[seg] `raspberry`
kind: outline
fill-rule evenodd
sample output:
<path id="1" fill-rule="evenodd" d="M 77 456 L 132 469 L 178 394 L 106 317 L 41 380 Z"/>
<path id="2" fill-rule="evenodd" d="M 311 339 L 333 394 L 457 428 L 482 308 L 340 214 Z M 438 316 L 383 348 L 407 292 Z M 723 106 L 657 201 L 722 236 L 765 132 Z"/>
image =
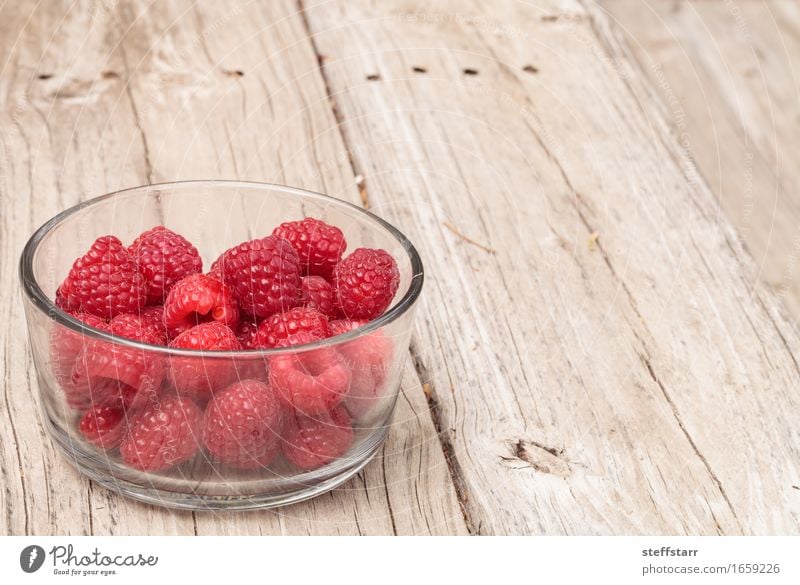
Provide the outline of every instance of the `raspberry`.
<path id="1" fill-rule="evenodd" d="M 269 379 L 278 396 L 283 402 L 308 415 L 315 415 L 326 411 L 337 405 L 345 397 L 350 380 L 350 372 L 343 360 L 334 348 L 324 347 L 315 350 L 275 356 L 269 360 Z M 314 341 L 308 333 L 303 332 L 297 335 L 299 344 Z"/>
<path id="2" fill-rule="evenodd" d="M 104 236 L 97 239 L 86 254 L 75 261 L 67 277 L 56 292 L 56 301 L 60 308 L 71 312 L 78 311 L 92 314 L 105 319 L 110 319 L 121 313 L 137 313 L 146 303 L 148 291 L 146 279 L 119 239 L 113 236 Z"/>
<path id="3" fill-rule="evenodd" d="M 185 238 L 163 226 L 158 226 L 141 234 L 128 249 L 134 261 L 138 264 L 148 283 L 148 304 L 162 304 L 167 294 L 174 284 L 190 274 L 202 272 L 202 261 L 196 248 Z"/>
<path id="4" fill-rule="evenodd" d="M 320 276 L 330 280 L 334 267 L 339 261 L 347 245 L 341 230 L 320 220 L 312 218 L 306 218 L 302 220 L 284 223 L 274 229 L 273 234 L 289 241 L 299 257 L 302 269 L 304 274 Z"/>
<path id="5" fill-rule="evenodd" d="M 170 358 L 169 379 L 179 394 L 189 396 L 201 402 L 208 400 L 215 389 L 223 388 L 237 378 L 236 368 L 229 358 L 215 358 L 210 354 L 194 357 L 175 356 Z M 198 325 L 183 332 L 170 342 L 168 347 L 212 351 L 241 350 L 241 345 L 232 330 L 224 324 L 215 321 Z"/>
<path id="6" fill-rule="evenodd" d="M 341 261 L 336 267 L 334 273 L 334 287 L 341 312 L 350 319 L 372 319 L 382 314 L 391 302 L 399 286 L 399 271 L 394 258 L 386 251 L 377 249 L 359 248 Z"/>
<path id="7" fill-rule="evenodd" d="M 335 300 L 335 296 L 332 285 L 322 277 L 318 276 L 307 276 L 302 278 L 300 300 L 301 306 L 308 308 L 314 309 L 327 316 L 332 318 L 337 316 L 337 309 Z"/>
<path id="8" fill-rule="evenodd" d="M 135 340 L 153 345 L 164 345 L 166 341 L 164 334 L 154 326 L 152 322 L 145 321 L 142 317 L 132 314 L 119 314 L 111 320 L 108 326 L 109 332 L 116 336 Z"/>
<path id="9" fill-rule="evenodd" d="M 311 470 L 322 466 L 344 455 L 353 443 L 354 434 L 349 415 L 341 408 L 337 408 L 318 417 L 308 417 L 295 413 L 287 418 L 284 433 L 283 453 L 287 460 L 299 468 L 305 470 Z"/>
<path id="10" fill-rule="evenodd" d="M 175 337 L 190 328 L 204 322 L 217 321 L 233 329 L 237 326 L 239 315 L 238 306 L 231 290 L 221 282 L 203 274 L 192 274 L 175 284 L 170 291 L 167 297 L 164 308 L 164 322 L 171 337 Z"/>
<path id="11" fill-rule="evenodd" d="M 207 450 L 220 462 L 243 469 L 259 468 L 268 465 L 280 451 L 279 444 L 283 423 L 282 407 L 269 386 L 256 380 L 245 380 L 230 386 L 215 396 L 208 406 L 205 415 L 203 427 L 203 439 Z"/>
<path id="12" fill-rule="evenodd" d="M 64 326 L 54 325 L 50 333 L 50 341 L 51 359 L 55 378 L 60 385 L 71 375 L 71 371 L 78 356 L 88 341 L 87 337 Z M 104 320 L 93 315 L 82 313 L 74 313 L 73 317 L 85 325 L 97 329 L 106 330 L 109 326 Z"/>
<path id="13" fill-rule="evenodd" d="M 127 429 L 126 415 L 122 408 L 110 405 L 100 405 L 93 408 L 84 415 L 79 424 L 79 429 L 89 443 L 107 450 L 115 449 L 120 443 Z"/>
<path id="14" fill-rule="evenodd" d="M 166 469 L 184 462 L 196 454 L 199 448 L 199 433 L 201 429 L 203 414 L 194 402 L 185 398 L 170 397 L 162 399 L 159 403 L 151 404 L 131 421 L 130 428 L 120 447 L 120 453 L 124 461 L 130 466 L 143 471 L 157 471 Z"/>
<path id="15" fill-rule="evenodd" d="M 85 347 L 76 361 L 71 377 L 72 391 L 75 396 L 92 405 L 114 404 L 122 407 L 136 409 L 155 399 L 158 395 L 163 377 L 163 365 L 161 360 L 147 351 L 126 347 L 116 343 L 88 339 Z"/>
<path id="16" fill-rule="evenodd" d="M 163 305 L 153 305 L 143 308 L 139 314 L 139 315 L 147 328 L 151 331 L 153 335 L 163 337 L 164 341 L 162 344 L 163 346 L 169 338 L 167 330 L 164 324 L 164 309 Z"/>
<path id="17" fill-rule="evenodd" d="M 237 333 L 237 337 L 240 342 L 243 349 L 255 349 L 255 338 L 259 325 L 258 321 L 251 318 L 242 318 L 240 321 Z"/>
<path id="18" fill-rule="evenodd" d="M 254 348 L 268 348 L 285 347 L 299 344 L 299 333 L 305 343 L 329 337 L 328 320 L 326 316 L 313 309 L 298 307 L 285 312 L 274 315 L 263 321 L 259 326 L 254 338 Z"/>
<path id="19" fill-rule="evenodd" d="M 351 415 L 356 418 L 363 418 L 386 390 L 386 379 L 393 362 L 394 345 L 391 338 L 387 337 L 382 331 L 374 331 L 350 341 L 338 344 L 336 348 L 350 369 L 351 379 L 349 391 L 343 403 Z M 367 324 L 363 321 L 337 320 L 330 322 L 330 329 L 333 335 L 339 335 Z"/>
<path id="20" fill-rule="evenodd" d="M 248 241 L 226 251 L 213 264 L 210 272 L 221 274 L 223 282 L 229 285 L 242 311 L 253 317 L 261 319 L 298 305 L 300 289 L 300 270 L 298 257 L 291 245 L 284 239 L 274 236 L 269 236 L 264 238 Z"/>
<path id="21" fill-rule="evenodd" d="M 329 329 L 332 337 L 344 334 L 354 330 L 367 324 L 369 321 L 365 320 L 345 319 L 337 319 L 329 321 Z"/>

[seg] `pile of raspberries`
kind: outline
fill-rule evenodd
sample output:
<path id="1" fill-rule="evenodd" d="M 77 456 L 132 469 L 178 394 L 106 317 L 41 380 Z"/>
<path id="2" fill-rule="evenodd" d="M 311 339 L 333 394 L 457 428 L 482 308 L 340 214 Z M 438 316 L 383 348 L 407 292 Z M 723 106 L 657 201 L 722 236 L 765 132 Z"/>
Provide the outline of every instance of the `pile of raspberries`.
<path id="1" fill-rule="evenodd" d="M 308 218 L 281 224 L 270 235 L 239 244 L 221 254 L 205 274 L 199 252 L 187 239 L 161 225 L 144 232 L 127 248 L 115 235 L 99 237 L 84 256 L 77 259 L 56 294 L 56 306 L 92 328 L 147 344 L 202 351 L 196 354 L 169 355 L 87 337 L 59 326 L 50 335 L 53 372 L 70 408 L 79 411 L 78 430 L 89 444 L 119 455 L 126 465 L 141 471 L 165 471 L 199 456 L 215 464 L 242 469 L 262 469 L 280 457 L 302 470 L 312 470 L 343 456 L 354 442 L 354 421 L 369 411 L 384 389 L 393 354 L 393 341 L 378 330 L 344 343 L 242 358 L 215 357 L 213 352 L 297 346 L 346 333 L 381 315 L 390 305 L 400 284 L 396 260 L 385 250 L 360 248 L 344 256 L 347 244 L 341 230 L 318 219 Z"/>

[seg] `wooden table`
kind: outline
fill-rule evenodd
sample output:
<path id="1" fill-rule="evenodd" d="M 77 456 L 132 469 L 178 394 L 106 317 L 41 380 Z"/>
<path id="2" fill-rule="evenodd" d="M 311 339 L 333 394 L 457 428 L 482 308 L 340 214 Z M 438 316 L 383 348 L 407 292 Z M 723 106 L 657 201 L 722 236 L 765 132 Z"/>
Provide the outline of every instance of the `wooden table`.
<path id="1" fill-rule="evenodd" d="M 673 3 L 558 1 L 311 1 L 157 2 L 99 0 L 73 3 L 5 2 L 0 10 L 0 158 L 3 399 L 0 403 L 0 532 L 15 534 L 759 534 L 800 532 L 800 396 L 797 391 L 800 339 L 795 328 L 798 221 L 797 177 L 798 79 L 786 63 L 798 65 L 800 20 L 797 4 L 752 1 Z M 236 178 L 301 186 L 362 204 L 396 224 L 418 245 L 426 265 L 426 287 L 405 374 L 394 428 L 377 459 L 345 486 L 312 501 L 273 511 L 233 514 L 172 512 L 123 499 L 80 477 L 54 449 L 41 424 L 16 272 L 19 252 L 33 229 L 59 211 L 84 199 L 127 186 L 191 178 Z"/>

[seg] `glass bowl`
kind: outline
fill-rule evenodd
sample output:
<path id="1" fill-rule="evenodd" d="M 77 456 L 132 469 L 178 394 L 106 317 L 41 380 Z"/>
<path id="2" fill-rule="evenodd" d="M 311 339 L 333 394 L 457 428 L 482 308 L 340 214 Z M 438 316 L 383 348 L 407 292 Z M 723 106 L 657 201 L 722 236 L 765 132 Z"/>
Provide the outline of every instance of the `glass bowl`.
<path id="1" fill-rule="evenodd" d="M 408 347 L 414 311 L 423 283 L 422 263 L 413 245 L 395 228 L 369 212 L 328 196 L 283 186 L 231 181 L 189 181 L 138 187 L 101 196 L 63 211 L 38 229 L 25 246 L 20 264 L 28 331 L 39 383 L 40 402 L 46 427 L 58 446 L 82 473 L 106 487 L 133 498 L 168 507 L 194 509 L 236 509 L 272 507 L 304 500 L 336 487 L 363 468 L 387 437 L 399 389 L 401 372 Z M 345 255 L 358 247 L 383 248 L 396 259 L 401 281 L 391 305 L 380 317 L 348 333 L 304 345 L 281 349 L 207 352 L 147 345 L 93 328 L 55 307 L 55 293 L 75 259 L 85 254 L 96 238 L 112 233 L 128 246 L 141 232 L 162 224 L 187 238 L 201 253 L 205 273 L 219 253 L 239 243 L 270 234 L 276 225 L 313 216 L 341 228 L 348 243 Z M 235 464 L 220 462 L 205 442 L 206 401 L 198 398 L 197 387 L 207 400 L 236 384 L 274 391 L 278 372 L 292 369 L 295 379 L 321 380 L 328 363 L 336 363 L 340 375 L 329 390 L 335 398 L 325 408 L 297 411 L 284 405 L 280 416 L 247 433 L 273 433 L 275 442 L 272 454 L 265 452 Z M 109 393 L 144 395 L 142 387 L 150 389 L 147 404 L 124 409 L 126 424 L 146 408 L 154 424 L 174 410 L 177 399 L 191 399 L 195 405 L 184 419 L 201 421 L 191 431 L 191 444 L 167 444 L 173 455 L 159 471 L 142 471 L 125 464 L 118 448 L 106 450 L 87 441 L 78 426 L 86 411 Z M 100 369 L 86 366 L 99 360 L 106 365 Z M 166 434 L 158 440 L 185 442 Z M 249 441 L 249 435 L 234 440 Z"/>

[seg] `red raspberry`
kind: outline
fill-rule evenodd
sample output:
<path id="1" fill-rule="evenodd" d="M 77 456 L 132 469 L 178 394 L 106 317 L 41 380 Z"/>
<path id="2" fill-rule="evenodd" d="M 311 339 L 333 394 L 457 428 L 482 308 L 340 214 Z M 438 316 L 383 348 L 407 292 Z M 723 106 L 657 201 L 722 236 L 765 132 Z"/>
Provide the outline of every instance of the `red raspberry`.
<path id="1" fill-rule="evenodd" d="M 344 455 L 353 443 L 354 434 L 349 415 L 341 408 L 337 408 L 328 413 L 315 417 L 307 417 L 299 413 L 295 413 L 287 418 L 284 433 L 283 453 L 287 460 L 299 468 L 305 470 L 311 470 L 322 466 Z"/>
<path id="2" fill-rule="evenodd" d="M 120 453 L 124 461 L 130 466 L 143 471 L 156 471 L 163 470 L 187 461 L 198 452 L 203 413 L 193 401 L 185 398 L 167 397 L 156 403 L 150 405 L 135 417 L 120 447 Z"/>
<path id="3" fill-rule="evenodd" d="M 259 322 L 251 318 L 244 317 L 240 320 L 237 333 L 237 337 L 241 344 L 243 349 L 255 349 L 255 337 L 259 326 Z"/>
<path id="4" fill-rule="evenodd" d="M 237 370 L 230 358 L 216 358 L 211 354 L 194 357 L 174 356 L 170 358 L 170 380 L 179 394 L 188 396 L 202 402 L 208 400 L 214 391 L 225 387 L 237 378 Z M 210 322 L 198 325 L 183 332 L 170 342 L 168 347 L 210 351 L 232 351 L 241 349 L 241 345 L 232 330 L 227 326 L 217 322 Z"/>
<path id="5" fill-rule="evenodd" d="M 162 331 L 155 327 L 152 322 L 145 321 L 142 317 L 132 314 L 119 314 L 111 320 L 108 326 L 109 332 L 116 336 L 134 340 L 153 345 L 165 345 L 166 339 Z"/>
<path id="6" fill-rule="evenodd" d="M 125 411 L 118 406 L 106 405 L 100 405 L 93 408 L 84 415 L 79 424 L 79 428 L 84 437 L 89 443 L 107 450 L 115 449 L 120 443 L 127 429 L 127 423 Z"/>
<path id="7" fill-rule="evenodd" d="M 97 239 L 86 254 L 75 261 L 67 277 L 57 290 L 56 301 L 62 309 L 69 311 L 79 311 L 92 314 L 105 319 L 110 319 L 121 313 L 137 313 L 146 303 L 148 291 L 146 279 L 120 240 L 113 236 L 104 236 Z"/>
<path id="8" fill-rule="evenodd" d="M 139 315 L 147 328 L 156 336 L 163 337 L 165 341 L 161 344 L 166 344 L 166 342 L 169 338 L 167 330 L 164 324 L 164 309 L 163 305 L 154 305 L 143 308 L 139 314 Z"/>
<path id="9" fill-rule="evenodd" d="M 88 340 L 76 362 L 71 375 L 72 393 L 93 406 L 111 404 L 136 409 L 155 399 L 158 395 L 163 378 L 163 361 L 149 351 L 132 348 L 117 343 L 94 340 Z"/>
<path id="10" fill-rule="evenodd" d="M 213 264 L 210 272 L 221 274 L 223 282 L 229 285 L 242 311 L 253 317 L 260 319 L 291 308 L 298 304 L 300 288 L 300 269 L 297 254 L 287 241 L 275 236 L 269 236 L 264 238 L 248 241 L 226 251 Z"/>
<path id="11" fill-rule="evenodd" d="M 313 309 L 298 307 L 285 312 L 277 314 L 264 320 L 259 326 L 254 339 L 254 348 L 268 348 L 285 347 L 299 344 L 299 334 L 305 334 L 301 336 L 305 343 L 329 337 L 328 320 L 326 316 Z"/>
<path id="12" fill-rule="evenodd" d="M 163 226 L 158 226 L 150 230 L 143 232 L 133 243 L 129 248 L 131 255 L 148 281 L 148 302 L 152 304 L 163 304 L 167 294 L 174 284 L 190 274 L 202 272 L 202 261 L 196 248 L 185 238 Z"/>
<path id="13" fill-rule="evenodd" d="M 269 368 L 269 379 L 278 396 L 283 402 L 308 415 L 315 415 L 329 410 L 342 401 L 347 392 L 350 380 L 350 372 L 344 361 L 335 349 L 326 347 L 313 350 L 275 356 L 270 359 Z M 303 332 L 297 335 L 299 344 L 314 341 L 308 333 Z"/>
<path id="14" fill-rule="evenodd" d="M 332 285 L 322 277 L 318 276 L 307 276 L 302 279 L 300 302 L 303 307 L 314 309 L 331 318 L 336 317 L 338 313 L 335 300 L 335 296 Z"/>
<path id="15" fill-rule="evenodd" d="M 334 287 L 336 291 L 338 303 L 342 313 L 350 319 L 373 319 L 383 313 L 390 304 L 399 286 L 399 271 L 394 258 L 386 251 L 377 249 L 359 248 L 345 258 L 336 266 L 334 276 Z"/>
<path id="16" fill-rule="evenodd" d="M 230 289 L 219 281 L 203 274 L 193 274 L 174 284 L 167 297 L 164 309 L 164 322 L 171 337 L 175 337 L 190 328 L 204 322 L 217 321 L 233 329 L 237 326 L 239 318 L 238 305 Z"/>
<path id="17" fill-rule="evenodd" d="M 278 453 L 283 423 L 283 414 L 282 407 L 269 386 L 256 380 L 244 380 L 230 386 L 215 396 L 208 406 L 205 415 L 203 429 L 203 440 L 208 452 L 221 462 L 236 467 L 246 469 L 259 468 L 268 465 Z"/>
<path id="18" fill-rule="evenodd" d="M 284 223 L 273 230 L 273 235 L 281 237 L 289 241 L 299 256 L 303 274 L 315 275 L 330 279 L 335 266 L 339 261 L 346 248 L 346 241 L 340 229 L 315 218 L 306 218 L 302 220 Z"/>
<path id="19" fill-rule="evenodd" d="M 368 413 L 379 398 L 384 395 L 386 389 L 386 381 L 393 363 L 394 344 L 392 340 L 381 331 L 374 331 L 347 342 L 338 344 L 336 348 L 350 369 L 351 379 L 349 391 L 343 403 L 351 415 L 356 418 L 362 418 Z M 338 320 L 330 322 L 330 329 L 333 335 L 340 335 L 366 324 L 366 321 Z"/>
<path id="20" fill-rule="evenodd" d="M 84 393 L 75 389 L 71 381 L 71 375 L 77 359 L 84 347 L 90 342 L 89 338 L 64 326 L 54 324 L 50 334 L 50 342 L 51 362 L 53 374 L 56 381 L 65 393 L 69 406 L 75 409 L 84 410 L 90 406 Z M 73 317 L 90 327 L 103 330 L 107 329 L 108 325 L 103 319 L 85 313 L 75 313 Z"/>

